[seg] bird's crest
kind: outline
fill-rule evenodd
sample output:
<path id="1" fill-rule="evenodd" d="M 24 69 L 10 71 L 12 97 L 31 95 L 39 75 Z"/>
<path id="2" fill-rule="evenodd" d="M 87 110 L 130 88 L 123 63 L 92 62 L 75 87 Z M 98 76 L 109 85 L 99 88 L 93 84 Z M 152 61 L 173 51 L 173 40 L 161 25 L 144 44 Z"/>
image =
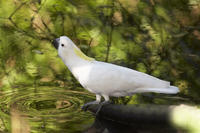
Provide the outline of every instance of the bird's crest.
<path id="1" fill-rule="evenodd" d="M 85 60 L 92 61 L 96 60 L 95 59 L 87 56 L 80 50 L 78 48 L 74 48 L 74 51 L 76 55 Z"/>

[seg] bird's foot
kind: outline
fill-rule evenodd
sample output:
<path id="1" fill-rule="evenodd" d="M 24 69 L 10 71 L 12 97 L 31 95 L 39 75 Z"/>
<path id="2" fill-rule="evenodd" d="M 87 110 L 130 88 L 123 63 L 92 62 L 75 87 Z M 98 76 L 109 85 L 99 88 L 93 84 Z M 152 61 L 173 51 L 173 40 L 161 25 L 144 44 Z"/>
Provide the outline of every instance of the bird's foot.
<path id="1" fill-rule="evenodd" d="M 93 102 L 89 102 L 83 105 L 81 108 L 83 111 L 87 111 L 87 110 L 90 105 L 99 104 L 99 101 L 91 101 Z"/>
<path id="2" fill-rule="evenodd" d="M 99 114 L 99 113 L 103 106 L 110 104 L 112 104 L 112 102 L 110 101 L 105 101 L 101 103 L 100 103 L 98 108 L 95 114 L 97 117 Z"/>

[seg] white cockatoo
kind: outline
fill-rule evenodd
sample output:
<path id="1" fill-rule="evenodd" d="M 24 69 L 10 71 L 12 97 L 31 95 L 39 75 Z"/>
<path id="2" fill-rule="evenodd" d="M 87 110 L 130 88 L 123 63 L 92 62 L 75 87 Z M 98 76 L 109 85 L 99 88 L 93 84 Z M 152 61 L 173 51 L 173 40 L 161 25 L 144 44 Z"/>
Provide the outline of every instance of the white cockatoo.
<path id="1" fill-rule="evenodd" d="M 175 94 L 179 92 L 178 88 L 170 85 L 170 82 L 165 81 L 141 72 L 136 71 L 128 68 L 116 65 L 109 63 L 98 61 L 85 55 L 72 41 L 72 40 L 65 36 L 61 36 L 61 37 L 56 39 L 52 42 L 54 46 L 58 51 L 59 56 L 74 76 L 80 83 L 84 88 L 96 95 L 96 101 L 91 102 L 87 103 L 82 107 L 86 108 L 92 104 L 99 104 L 101 101 L 101 96 L 105 99 L 104 103 L 108 102 L 110 96 L 116 97 L 129 96 L 134 95 L 132 94 L 138 93 L 153 92 L 158 93 Z"/>

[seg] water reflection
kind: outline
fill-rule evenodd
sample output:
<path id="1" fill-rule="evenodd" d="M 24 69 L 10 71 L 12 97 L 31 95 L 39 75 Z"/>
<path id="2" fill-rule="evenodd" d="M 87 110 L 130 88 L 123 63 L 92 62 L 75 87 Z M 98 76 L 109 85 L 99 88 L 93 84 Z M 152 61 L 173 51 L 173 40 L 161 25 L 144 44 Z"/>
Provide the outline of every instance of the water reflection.
<path id="1" fill-rule="evenodd" d="M 27 116 L 22 114 L 21 112 L 17 110 L 15 105 L 13 105 L 10 110 L 11 118 L 11 125 L 12 133 L 30 133 L 30 125 L 28 123 Z"/>
<path id="2" fill-rule="evenodd" d="M 0 103 L 0 131 L 5 132 L 11 132 L 12 129 L 13 133 L 44 132 L 55 132 L 53 133 L 60 132 L 80 132 L 89 127 L 93 121 L 93 118 L 90 113 L 88 113 L 81 111 L 80 106 L 84 103 L 88 101 L 92 100 L 93 96 L 88 94 L 88 93 L 76 91 L 68 90 L 60 88 L 45 87 L 41 87 L 36 89 L 34 88 L 29 88 L 15 89 L 8 91 L 2 93 Z"/>

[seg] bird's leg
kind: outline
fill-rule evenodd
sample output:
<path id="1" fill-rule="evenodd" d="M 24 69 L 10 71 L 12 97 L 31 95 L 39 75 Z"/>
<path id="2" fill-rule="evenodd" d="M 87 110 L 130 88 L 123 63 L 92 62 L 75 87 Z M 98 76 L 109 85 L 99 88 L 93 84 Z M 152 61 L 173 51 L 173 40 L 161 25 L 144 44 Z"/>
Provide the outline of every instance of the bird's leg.
<path id="1" fill-rule="evenodd" d="M 96 116 L 99 114 L 99 113 L 101 109 L 104 105 L 111 104 L 111 102 L 109 100 L 109 96 L 105 95 L 101 95 L 104 97 L 105 101 L 101 103 L 100 104 L 96 113 L 95 112 Z"/>
<path id="2" fill-rule="evenodd" d="M 97 94 L 96 97 L 96 101 L 89 102 L 83 105 L 81 108 L 83 111 L 87 111 L 88 107 L 91 105 L 95 104 L 99 104 L 101 100 L 101 96 Z"/>

